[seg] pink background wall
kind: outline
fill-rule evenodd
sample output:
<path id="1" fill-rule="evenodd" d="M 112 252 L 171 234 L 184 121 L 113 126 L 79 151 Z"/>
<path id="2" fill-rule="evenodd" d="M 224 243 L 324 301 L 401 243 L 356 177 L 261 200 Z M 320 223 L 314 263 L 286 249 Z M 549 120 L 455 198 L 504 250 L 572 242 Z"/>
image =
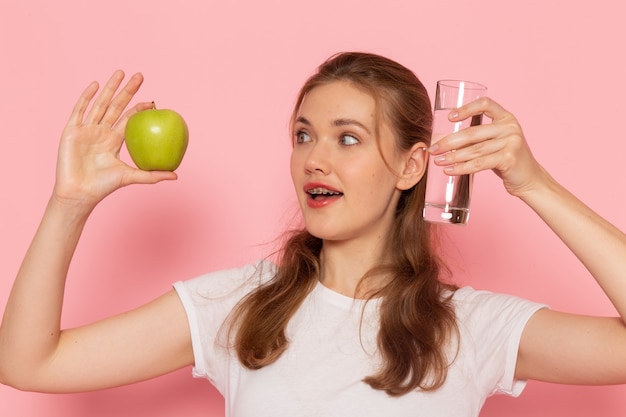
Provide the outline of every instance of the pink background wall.
<path id="1" fill-rule="evenodd" d="M 412 68 L 433 93 L 436 79 L 461 77 L 488 84 L 491 95 L 519 117 L 537 158 L 568 188 L 621 228 L 626 230 L 626 217 L 616 208 L 626 206 L 623 163 L 624 75 L 625 8 L 619 0 L 578 1 L 426 0 L 319 0 L 305 4 L 275 0 L 238 2 L 141 0 L 96 2 L 61 0 L 16 1 L 0 0 L 0 118 L 1 122 L 0 227 L 0 306 L 4 306 L 11 283 L 52 189 L 57 139 L 78 94 L 93 79 L 104 81 L 115 68 L 143 72 L 147 80 L 138 98 L 183 113 L 191 129 L 191 142 L 176 183 L 126 188 L 106 200 L 94 213 L 75 258 L 68 287 L 64 325 L 76 325 L 136 306 L 169 289 L 173 281 L 192 277 L 206 271 L 249 262 L 265 254 L 296 208 L 288 171 L 288 118 L 298 87 L 321 61 L 334 52 L 352 49 L 382 53 Z M 484 172 L 476 177 L 472 219 L 469 227 L 448 229 L 450 258 L 459 283 L 517 294 L 564 310 L 598 314 L 615 313 L 581 265 L 522 203 L 507 196 L 494 175 Z M 102 392 L 58 396 L 20 392 L 0 386 L 1 416 L 222 416 L 224 403 L 208 382 L 193 380 L 187 369 L 156 380 Z M 496 398 L 489 401 L 481 416 L 625 416 L 626 408 L 625 387 L 564 387 L 531 382 L 520 399 Z"/>

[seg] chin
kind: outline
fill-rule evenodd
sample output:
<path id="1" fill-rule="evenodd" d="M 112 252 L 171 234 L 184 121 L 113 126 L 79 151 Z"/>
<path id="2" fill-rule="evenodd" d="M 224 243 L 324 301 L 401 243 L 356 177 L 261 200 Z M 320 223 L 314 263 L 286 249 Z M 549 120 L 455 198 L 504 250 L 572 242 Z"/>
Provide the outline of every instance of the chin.
<path id="1" fill-rule="evenodd" d="M 306 230 L 313 236 L 319 239 L 326 241 L 335 241 L 344 240 L 345 236 L 338 234 L 336 229 L 330 230 L 326 227 L 311 227 L 305 226 Z"/>
<path id="2" fill-rule="evenodd" d="M 306 229 L 308 233 L 317 238 L 320 239 L 324 240 L 328 238 L 328 234 L 321 230 L 313 228 L 311 228 L 307 226 L 305 226 L 305 230 Z"/>

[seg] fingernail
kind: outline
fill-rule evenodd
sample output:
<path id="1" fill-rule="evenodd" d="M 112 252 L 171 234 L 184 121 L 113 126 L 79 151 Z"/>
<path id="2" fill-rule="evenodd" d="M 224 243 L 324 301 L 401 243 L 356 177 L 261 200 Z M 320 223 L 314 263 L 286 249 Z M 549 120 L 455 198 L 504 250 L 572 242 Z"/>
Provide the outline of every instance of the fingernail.
<path id="1" fill-rule="evenodd" d="M 428 148 L 428 152 L 431 153 L 435 152 L 437 151 L 439 147 L 438 144 L 434 144 Z"/>
<path id="2" fill-rule="evenodd" d="M 443 162 L 445 160 L 445 156 L 441 155 L 443 156 L 439 156 L 435 158 L 434 159 L 435 162 Z"/>
<path id="3" fill-rule="evenodd" d="M 458 117 L 458 112 L 456 111 L 451 111 L 453 112 L 449 113 L 448 118 L 450 119 L 454 119 Z"/>

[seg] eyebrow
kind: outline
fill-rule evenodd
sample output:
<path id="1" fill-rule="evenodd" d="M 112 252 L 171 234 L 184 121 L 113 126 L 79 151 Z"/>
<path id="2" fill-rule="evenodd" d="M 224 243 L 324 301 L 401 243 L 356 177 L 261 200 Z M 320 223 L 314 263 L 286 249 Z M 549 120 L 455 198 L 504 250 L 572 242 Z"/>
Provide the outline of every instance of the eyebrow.
<path id="1" fill-rule="evenodd" d="M 357 120 L 353 119 L 343 118 L 339 118 L 341 119 L 336 119 L 332 121 L 331 125 L 336 127 L 347 126 L 357 126 L 364 130 L 369 134 L 370 132 L 368 128 L 362 123 Z M 311 127 L 311 122 L 304 117 L 300 116 L 295 121 Z"/>

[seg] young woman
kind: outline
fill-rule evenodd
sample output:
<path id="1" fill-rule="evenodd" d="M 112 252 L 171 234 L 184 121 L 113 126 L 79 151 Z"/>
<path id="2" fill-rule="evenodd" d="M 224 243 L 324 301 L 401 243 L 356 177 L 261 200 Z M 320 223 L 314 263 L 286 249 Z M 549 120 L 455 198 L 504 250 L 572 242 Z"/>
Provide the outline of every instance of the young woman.
<path id="1" fill-rule="evenodd" d="M 290 234 L 278 263 L 264 261 L 174 284 L 174 289 L 143 307 L 78 329 L 59 329 L 65 279 L 74 250 L 91 211 L 105 196 L 126 185 L 176 179 L 175 173 L 137 171 L 117 159 L 128 117 L 151 106 L 146 102 L 124 111 L 143 80 L 138 73 L 120 90 L 123 74 L 117 71 L 96 98 L 97 83 L 90 85 L 79 98 L 61 138 L 55 185 L 40 226 L 15 281 L 0 327 L 0 381 L 20 389 L 48 392 L 72 392 L 106 388 L 141 381 L 193 364 L 195 376 L 209 378 L 225 397 L 228 416 L 336 415 L 355 416 L 477 416 L 486 397 L 496 392 L 518 395 L 528 379 L 575 384 L 616 384 L 626 382 L 626 236 L 566 191 L 534 160 L 515 116 L 487 97 L 451 112 L 450 119 L 455 122 L 483 113 L 493 119 L 492 124 L 470 127 L 429 146 L 432 118 L 427 92 L 411 71 L 384 57 L 362 53 L 343 53 L 330 58 L 303 86 L 292 116 L 293 144 L 291 172 L 306 229 Z M 523 299 L 444 284 L 440 264 L 430 245 L 430 226 L 421 219 L 427 162 L 429 155 L 452 176 L 491 169 L 501 178 L 508 192 L 528 204 L 582 261 L 620 313 L 622 318 L 598 318 L 559 313 Z"/>

